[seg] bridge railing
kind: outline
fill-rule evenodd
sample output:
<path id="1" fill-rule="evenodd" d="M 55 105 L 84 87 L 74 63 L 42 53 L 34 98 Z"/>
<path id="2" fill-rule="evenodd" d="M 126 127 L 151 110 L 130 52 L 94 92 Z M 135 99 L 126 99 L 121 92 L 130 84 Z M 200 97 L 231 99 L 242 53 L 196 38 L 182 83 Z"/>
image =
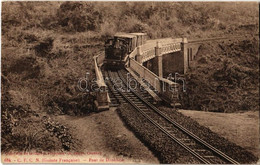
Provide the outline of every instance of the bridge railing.
<path id="1" fill-rule="evenodd" d="M 103 76 L 101 71 L 100 66 L 103 65 L 103 60 L 104 62 L 105 55 L 100 53 L 99 55 L 92 57 L 94 58 L 94 62 L 96 77 L 96 82 L 98 86 L 98 87 L 102 87 L 102 86 L 106 87 L 106 85 L 104 81 Z"/>
<path id="2" fill-rule="evenodd" d="M 139 53 L 140 56 L 138 61 L 140 62 L 144 62 L 149 60 L 155 57 L 156 55 L 156 47 L 160 49 L 160 54 L 165 54 L 173 52 L 180 51 L 181 50 L 181 46 L 182 38 L 173 39 L 171 38 L 165 38 L 167 39 L 162 39 L 152 40 L 145 44 L 140 46 L 141 51 Z M 136 52 L 132 52 L 130 58 L 135 56 L 138 53 Z M 160 45 L 159 47 L 157 46 Z"/>
<path id="3" fill-rule="evenodd" d="M 151 85 L 153 86 L 155 90 L 159 92 L 163 97 L 168 98 L 169 101 L 174 93 L 175 95 L 178 87 L 178 84 L 167 79 L 163 78 L 161 78 L 147 68 L 143 66 L 132 58 L 130 58 L 129 61 L 129 67 L 136 73 L 137 73 L 139 78 L 144 79 Z M 175 87 L 177 89 L 172 89 Z"/>
<path id="4" fill-rule="evenodd" d="M 133 51 L 129 54 L 129 58 L 132 58 L 136 56 L 137 52 L 137 48 L 135 48 L 134 51 Z"/>
<path id="5" fill-rule="evenodd" d="M 98 55 L 94 57 L 96 57 L 96 60 L 98 67 L 102 66 L 105 59 L 105 54 L 103 52 Z"/>
<path id="6" fill-rule="evenodd" d="M 157 47 L 156 46 L 156 40 L 152 40 L 154 41 L 151 41 L 145 44 L 140 46 L 142 51 L 145 51 L 150 49 L 151 48 Z"/>
<path id="7" fill-rule="evenodd" d="M 129 67 L 136 73 L 137 73 L 139 78 L 144 79 L 150 84 L 158 91 L 160 91 L 160 84 L 158 76 L 145 67 L 141 65 L 141 64 L 134 60 L 135 59 L 130 58 L 129 61 L 129 65 L 130 63 Z"/>
<path id="8" fill-rule="evenodd" d="M 107 87 L 104 80 L 102 73 L 100 68 L 103 64 L 105 57 L 104 53 L 100 53 L 99 55 L 93 57 L 94 61 L 94 65 L 96 76 L 96 83 L 98 87 L 98 89 L 100 90 L 96 91 L 96 99 L 95 104 L 96 110 L 100 111 L 101 110 L 105 110 L 109 109 L 109 107 L 110 99 L 107 91 Z"/>
<path id="9" fill-rule="evenodd" d="M 160 96 L 169 103 L 175 103 L 175 98 L 179 98 L 178 97 L 179 84 L 176 83 L 164 78 L 160 78 L 161 84 L 161 91 Z"/>
<path id="10" fill-rule="evenodd" d="M 150 48 L 146 50 L 142 51 L 141 58 L 142 56 L 142 61 L 146 61 L 155 57 L 155 47 L 151 47 L 153 48 Z"/>
<path id="11" fill-rule="evenodd" d="M 176 39 L 166 40 L 165 42 L 161 42 L 161 54 L 165 54 L 177 51 L 180 51 L 181 50 L 181 46 L 182 38 L 178 38 Z"/>
<path id="12" fill-rule="evenodd" d="M 171 52 L 180 51 L 181 49 L 181 44 L 179 43 L 170 43 L 166 44 L 163 44 L 161 48 L 161 54 L 166 54 Z"/>

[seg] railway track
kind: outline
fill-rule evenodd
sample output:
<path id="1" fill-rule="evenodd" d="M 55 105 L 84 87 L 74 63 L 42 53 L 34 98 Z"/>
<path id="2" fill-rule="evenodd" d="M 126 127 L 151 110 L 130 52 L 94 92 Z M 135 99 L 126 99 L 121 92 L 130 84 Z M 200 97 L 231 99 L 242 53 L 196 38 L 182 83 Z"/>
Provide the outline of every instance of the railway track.
<path id="1" fill-rule="evenodd" d="M 126 102 L 119 92 L 116 90 L 114 90 L 112 86 L 108 85 L 108 89 L 109 89 L 108 93 L 111 100 L 111 103 L 113 103 L 109 106 L 115 107 L 119 106 L 120 103 L 124 103 Z M 138 91 L 138 94 L 144 99 L 150 103 L 153 103 L 154 101 L 152 96 L 150 96 L 150 94 L 145 90 L 141 90 L 143 91 Z M 109 77 L 108 73 L 105 72 L 104 77 L 105 80 L 109 80 L 112 78 L 110 77 Z M 120 80 L 119 77 L 115 77 L 117 78 L 114 78 L 115 81 Z M 129 75 L 129 78 L 134 79 L 133 77 Z M 124 73 L 128 73 L 126 70 Z M 140 88 L 140 84 L 137 85 L 139 85 L 138 88 Z"/>
<path id="2" fill-rule="evenodd" d="M 107 82 L 108 87 L 111 93 L 116 99 L 118 104 L 129 104 L 132 106 L 155 126 L 168 136 L 172 140 L 181 146 L 200 161 L 201 163 L 210 164 L 239 164 L 239 163 L 201 139 L 178 123 L 174 121 L 169 117 L 153 105 L 146 98 L 145 100 L 142 95 L 146 95 L 138 90 L 135 90 L 131 84 L 127 84 L 126 76 L 122 70 L 120 71 L 105 71 L 105 76 L 109 78 Z"/>
<path id="3" fill-rule="evenodd" d="M 239 39 L 243 39 L 247 37 L 251 37 L 251 35 L 247 34 L 249 35 L 232 36 L 220 37 L 205 38 L 199 39 L 188 39 L 188 43 L 197 43 L 208 42 L 222 40 L 226 40 Z M 253 36 L 257 36 L 260 34 L 255 34 Z"/>

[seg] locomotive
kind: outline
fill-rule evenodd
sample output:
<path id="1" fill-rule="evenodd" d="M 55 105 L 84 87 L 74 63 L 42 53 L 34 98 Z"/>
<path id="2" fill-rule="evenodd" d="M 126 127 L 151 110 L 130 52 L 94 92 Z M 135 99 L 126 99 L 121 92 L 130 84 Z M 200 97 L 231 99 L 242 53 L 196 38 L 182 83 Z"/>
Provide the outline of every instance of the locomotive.
<path id="1" fill-rule="evenodd" d="M 133 51 L 139 46 L 145 44 L 145 43 L 147 39 L 147 34 L 145 33 L 116 33 L 113 38 L 109 39 L 105 42 L 105 57 L 104 64 L 106 68 L 114 69 L 118 69 L 123 67 L 125 63 L 124 58 L 128 55 Z"/>

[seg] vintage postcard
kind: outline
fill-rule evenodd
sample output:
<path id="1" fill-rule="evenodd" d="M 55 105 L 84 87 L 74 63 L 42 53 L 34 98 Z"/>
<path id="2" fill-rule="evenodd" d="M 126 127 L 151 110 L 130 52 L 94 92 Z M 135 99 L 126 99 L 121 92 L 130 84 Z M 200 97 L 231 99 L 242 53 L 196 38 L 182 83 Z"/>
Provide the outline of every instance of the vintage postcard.
<path id="1" fill-rule="evenodd" d="M 104 163 L 169 164 L 259 164 L 259 2 L 228 2 L 120 1 L 3 1 L 1 11 L 1 162 L 5 164 L 12 163 Z"/>

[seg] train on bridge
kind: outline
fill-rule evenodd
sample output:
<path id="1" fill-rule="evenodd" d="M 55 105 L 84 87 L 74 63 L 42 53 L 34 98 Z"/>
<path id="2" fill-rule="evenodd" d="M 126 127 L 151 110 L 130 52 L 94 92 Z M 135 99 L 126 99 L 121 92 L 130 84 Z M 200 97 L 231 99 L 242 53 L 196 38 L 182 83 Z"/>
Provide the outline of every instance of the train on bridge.
<path id="1" fill-rule="evenodd" d="M 146 41 L 148 37 L 146 33 L 116 33 L 113 38 L 109 39 L 105 42 L 105 57 L 104 64 L 106 68 L 112 69 L 119 68 L 123 68 L 126 61 L 126 56 L 130 54 L 132 52 L 139 46 L 145 44 Z"/>
<path id="2" fill-rule="evenodd" d="M 121 32 L 116 34 L 105 42 L 105 53 L 94 56 L 97 84 L 100 89 L 106 89 L 106 84 L 101 70 L 109 71 L 107 70 L 116 71 L 125 70 L 133 76 L 136 81 L 148 91 L 149 95 L 153 97 L 156 103 L 159 103 L 163 101 L 174 107 L 181 107 L 181 95 L 182 91 L 185 92 L 185 81 L 176 76 L 176 74 L 181 75 L 185 73 L 189 64 L 194 58 L 195 55 L 198 50 L 199 46 L 193 45 L 194 44 L 188 45 L 187 38 L 172 38 L 148 39 L 147 33 L 127 33 Z M 110 98 L 107 92 L 103 90 L 97 93 L 97 103 L 96 105 L 97 109 L 107 109 L 110 104 Z M 175 75 L 174 80 L 168 77 L 171 73 Z"/>
<path id="3" fill-rule="evenodd" d="M 140 62 L 140 55 L 143 60 L 144 61 L 155 57 L 156 53 L 156 45 L 158 42 L 166 44 L 166 51 L 179 51 L 180 49 L 178 43 L 176 39 L 168 38 L 152 40 L 148 40 L 148 37 L 146 33 L 116 33 L 113 38 L 109 39 L 105 42 L 105 54 L 103 55 L 96 56 L 95 60 L 96 64 L 96 69 L 97 81 L 104 82 L 103 77 L 101 72 L 102 68 L 105 70 L 127 70 L 144 88 L 148 90 L 149 95 L 150 95 L 154 98 L 155 102 L 161 102 L 162 100 L 174 106 L 180 106 L 179 99 L 178 89 L 179 87 L 178 83 L 174 82 L 159 75 L 155 73 Z M 98 94 L 101 95 L 101 92 Z M 99 84 L 102 85 L 102 83 Z"/>

